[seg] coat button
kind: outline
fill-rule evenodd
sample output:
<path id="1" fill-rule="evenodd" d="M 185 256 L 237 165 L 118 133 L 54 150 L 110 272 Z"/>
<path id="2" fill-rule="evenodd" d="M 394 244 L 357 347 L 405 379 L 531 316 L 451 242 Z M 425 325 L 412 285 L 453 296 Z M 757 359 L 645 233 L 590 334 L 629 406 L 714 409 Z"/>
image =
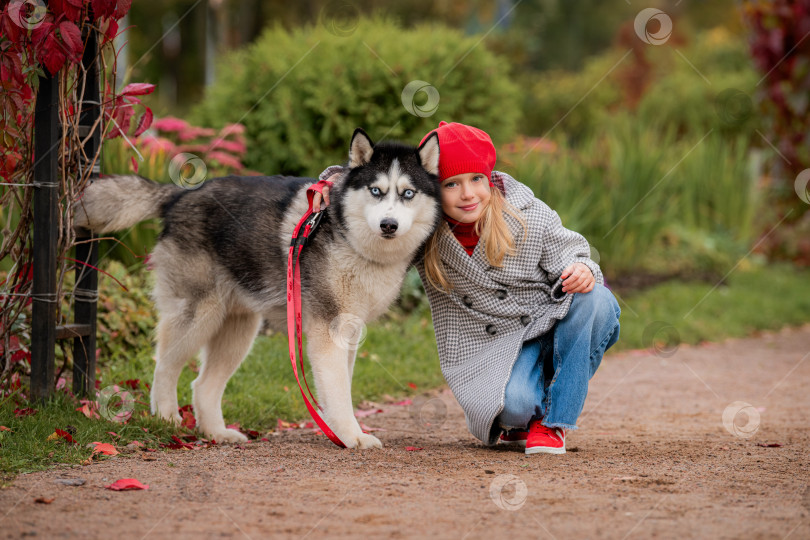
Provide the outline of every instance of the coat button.
<path id="1" fill-rule="evenodd" d="M 502 300 L 506 299 L 507 295 L 507 291 L 502 289 L 496 291 L 496 298 L 500 300 Z"/>
<path id="2" fill-rule="evenodd" d="M 472 302 L 471 298 L 467 295 L 465 295 L 462 299 L 463 304 L 468 307 L 470 307 L 472 306 Z"/>
<path id="3" fill-rule="evenodd" d="M 497 331 L 494 325 L 490 324 L 491 325 L 487 325 L 485 329 L 488 334 L 490 335 L 494 335 L 498 332 Z"/>
<path id="4" fill-rule="evenodd" d="M 520 322 L 521 322 L 523 326 L 527 326 L 531 321 L 531 317 L 527 315 L 525 315 L 520 317 Z"/>

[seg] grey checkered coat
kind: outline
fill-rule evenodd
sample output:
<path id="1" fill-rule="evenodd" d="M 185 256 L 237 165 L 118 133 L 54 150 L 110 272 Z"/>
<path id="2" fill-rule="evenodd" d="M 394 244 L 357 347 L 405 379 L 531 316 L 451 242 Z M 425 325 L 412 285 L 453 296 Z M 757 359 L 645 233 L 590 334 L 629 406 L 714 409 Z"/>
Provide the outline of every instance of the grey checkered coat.
<path id="1" fill-rule="evenodd" d="M 506 200 L 522 213 L 528 229 L 525 242 L 520 224 L 509 215 L 504 215 L 518 243 L 516 255 L 506 257 L 503 268 L 490 267 L 480 242 L 470 257 L 456 239 L 445 220 L 440 226 L 438 247 L 447 277 L 454 287 L 448 295 L 428 285 L 423 262 L 418 260 L 416 266 L 426 290 L 431 309 L 442 373 L 464 412 L 470 432 L 486 444 L 496 444 L 500 430 L 494 421 L 503 409 L 505 388 L 523 342 L 544 334 L 568 313 L 573 296 L 562 292 L 561 274 L 566 267 L 580 261 L 590 268 L 598 283 L 604 284 L 600 267 L 590 259 L 590 247 L 584 236 L 563 227 L 557 213 L 533 195 L 531 190 L 507 174 L 493 171 L 492 182 L 505 194 Z M 331 168 L 321 174 L 322 179 L 338 170 Z"/>

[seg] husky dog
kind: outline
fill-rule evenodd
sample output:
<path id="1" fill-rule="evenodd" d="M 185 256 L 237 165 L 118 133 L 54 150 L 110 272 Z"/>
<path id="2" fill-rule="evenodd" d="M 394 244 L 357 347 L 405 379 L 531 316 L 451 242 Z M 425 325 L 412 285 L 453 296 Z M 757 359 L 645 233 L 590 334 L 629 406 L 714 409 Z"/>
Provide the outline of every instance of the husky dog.
<path id="1" fill-rule="evenodd" d="M 193 191 L 171 184 L 162 185 L 138 176 L 113 176 L 99 179 L 88 186 L 76 207 L 75 225 L 98 232 L 126 229 L 147 218 L 162 217 L 163 230 L 151 256 L 157 278 L 153 294 L 158 312 L 156 364 L 151 394 L 152 413 L 179 423 L 177 388 L 180 373 L 185 364 L 202 348 L 200 374 L 192 384 L 194 409 L 200 431 L 219 442 L 239 442 L 247 439 L 239 432 L 225 427 L 220 404 L 226 384 L 247 354 L 264 318 L 272 329 L 286 334 L 286 270 L 292 231 L 308 207 L 306 189 L 314 180 L 287 176 L 214 178 Z M 434 135 L 417 148 L 396 143 L 373 144 L 362 128 L 354 131 L 349 150 L 349 169 L 331 189 L 331 202 L 301 256 L 302 323 L 316 387 L 326 422 L 348 448 L 382 447 L 380 440 L 362 431 L 352 412 L 351 381 L 357 346 L 356 340 L 341 338 L 342 326 L 361 325 L 383 314 L 397 295 L 409 265 L 441 219 L 438 173 L 439 139 Z"/>

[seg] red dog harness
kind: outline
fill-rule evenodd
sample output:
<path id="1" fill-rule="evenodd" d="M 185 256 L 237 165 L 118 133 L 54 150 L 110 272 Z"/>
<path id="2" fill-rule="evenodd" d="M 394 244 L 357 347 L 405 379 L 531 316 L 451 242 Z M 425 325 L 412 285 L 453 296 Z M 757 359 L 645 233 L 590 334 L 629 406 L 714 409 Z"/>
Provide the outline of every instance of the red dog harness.
<path id="1" fill-rule="evenodd" d="M 314 194 L 316 191 L 322 194 L 324 185 L 331 187 L 333 183 L 327 180 L 321 180 L 307 189 L 308 209 L 295 228 L 292 235 L 288 258 L 287 275 L 287 308 L 288 340 L 291 364 L 300 390 L 306 406 L 311 416 L 321 430 L 332 442 L 341 447 L 345 447 L 344 443 L 337 437 L 318 413 L 318 409 L 322 410 L 309 388 L 305 375 L 302 345 L 301 287 L 300 272 L 300 255 L 307 242 L 309 236 L 318 225 L 322 216 L 321 212 L 313 213 L 312 208 Z M 300 381 L 296 364 L 296 342 L 302 378 L 312 401 L 306 395 Z"/>

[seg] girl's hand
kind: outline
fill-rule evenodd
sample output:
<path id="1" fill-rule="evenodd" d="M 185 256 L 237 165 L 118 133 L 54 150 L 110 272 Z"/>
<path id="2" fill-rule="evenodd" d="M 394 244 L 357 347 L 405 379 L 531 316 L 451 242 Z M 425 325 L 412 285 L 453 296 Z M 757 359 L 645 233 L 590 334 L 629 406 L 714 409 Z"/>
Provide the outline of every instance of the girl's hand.
<path id="1" fill-rule="evenodd" d="M 314 212 L 318 212 L 321 210 L 320 205 L 322 198 L 320 192 L 315 192 L 313 196 L 313 201 L 312 206 Z M 323 196 L 324 208 L 329 206 L 330 202 L 329 197 L 330 186 L 323 186 Z M 336 178 L 340 176 L 340 173 L 336 173 L 326 180 L 334 182 Z"/>
<path id="2" fill-rule="evenodd" d="M 593 288 L 595 283 L 595 279 L 591 271 L 585 264 L 577 262 L 567 267 L 561 275 L 563 282 L 563 291 L 569 293 L 585 293 L 590 292 Z"/>

